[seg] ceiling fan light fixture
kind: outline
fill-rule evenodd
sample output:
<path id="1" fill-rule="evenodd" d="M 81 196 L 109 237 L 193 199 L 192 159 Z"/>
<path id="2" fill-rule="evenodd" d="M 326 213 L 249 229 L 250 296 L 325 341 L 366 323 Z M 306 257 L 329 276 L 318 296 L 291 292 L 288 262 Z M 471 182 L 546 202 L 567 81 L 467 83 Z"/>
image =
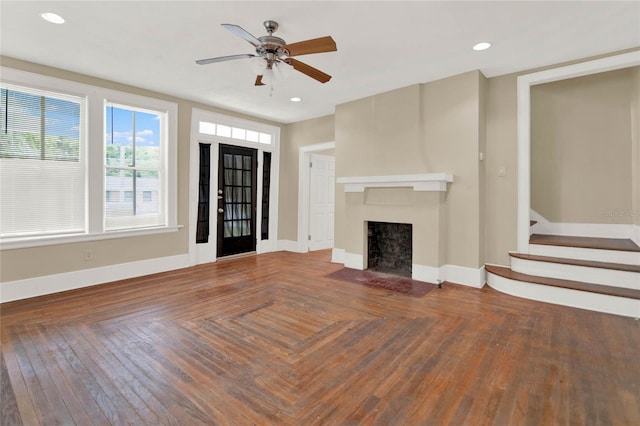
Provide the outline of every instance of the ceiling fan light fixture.
<path id="1" fill-rule="evenodd" d="M 293 71 L 293 67 L 285 62 L 283 61 L 279 61 L 275 63 L 274 63 L 273 67 L 274 73 L 277 79 L 278 78 L 285 79 L 289 77 Z"/>
<path id="2" fill-rule="evenodd" d="M 267 85 L 268 85 L 272 84 L 275 78 L 274 72 L 272 68 L 267 68 L 263 70 L 262 77 L 262 82 Z"/>
<path id="3" fill-rule="evenodd" d="M 265 70 L 267 67 L 267 62 L 264 58 L 260 57 L 256 57 L 251 59 L 251 67 L 254 74 L 258 75 L 262 75 Z"/>
<path id="4" fill-rule="evenodd" d="M 480 51 L 485 50 L 491 47 L 491 43 L 487 42 L 480 42 L 473 46 L 473 50 L 476 51 Z"/>
<path id="5" fill-rule="evenodd" d="M 51 23 L 57 24 L 61 24 L 65 23 L 65 19 L 59 15 L 51 12 L 44 12 L 46 13 L 41 13 L 41 18 Z"/>

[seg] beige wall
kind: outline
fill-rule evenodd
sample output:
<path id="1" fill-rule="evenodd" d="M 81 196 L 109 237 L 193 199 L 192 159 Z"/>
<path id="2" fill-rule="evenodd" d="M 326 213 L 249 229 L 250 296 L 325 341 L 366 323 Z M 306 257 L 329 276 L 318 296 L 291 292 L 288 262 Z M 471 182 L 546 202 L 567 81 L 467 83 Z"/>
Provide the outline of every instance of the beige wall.
<path id="1" fill-rule="evenodd" d="M 178 104 L 178 224 L 185 227 L 176 232 L 140 237 L 135 237 L 11 250 L 0 251 L 0 281 L 4 282 L 74 271 L 168 256 L 188 254 L 189 212 L 189 155 L 191 112 L 193 107 L 249 119 L 278 126 L 279 124 L 246 116 L 162 94 L 70 72 L 4 57 L 0 63 L 4 66 L 59 78 L 174 102 Z M 93 250 L 94 260 L 84 261 L 84 252 L 87 248 Z"/>
<path id="2" fill-rule="evenodd" d="M 485 262 L 495 264 L 510 265 L 508 252 L 516 250 L 517 246 L 517 114 L 517 76 L 513 74 L 489 79 L 487 86 L 486 113 L 487 117 L 486 128 L 486 168 L 485 172 L 486 196 L 486 247 Z M 505 171 L 505 176 L 499 176 L 499 171 L 503 167 Z"/>
<path id="3" fill-rule="evenodd" d="M 482 206 L 484 202 L 484 193 L 482 188 L 481 163 L 479 157 L 482 148 L 485 144 L 485 137 L 481 133 L 484 128 L 480 118 L 484 116 L 485 102 L 485 87 L 486 80 L 479 71 L 473 71 L 423 85 L 423 106 L 424 140 L 429 170 L 454 174 L 454 183 L 449 185 L 449 189 L 446 195 L 446 221 L 444 234 L 446 239 L 446 264 L 476 268 L 484 264 L 484 228 Z"/>
<path id="4" fill-rule="evenodd" d="M 483 264 L 484 226 L 481 210 L 483 194 L 478 156 L 484 141 L 483 127 L 480 122 L 484 112 L 484 91 L 485 79 L 478 70 L 467 73 L 422 85 L 415 85 L 340 105 L 336 109 L 336 176 L 390 175 L 435 172 L 453 173 L 455 181 L 446 193 L 415 193 L 405 189 L 369 189 L 363 194 L 345 194 L 341 184 L 336 188 L 336 233 L 335 246 L 349 253 L 365 255 L 364 221 L 368 220 L 410 223 L 414 225 L 414 244 L 413 263 L 437 267 L 445 263 L 476 268 Z"/>
<path id="5" fill-rule="evenodd" d="M 300 147 L 334 141 L 334 116 L 331 115 L 282 126 L 281 134 L 280 159 L 279 219 L 278 232 L 280 240 L 297 240 L 298 212 L 298 187 L 299 157 Z M 334 153 L 329 151 L 325 154 Z"/>
<path id="6" fill-rule="evenodd" d="M 632 76 L 632 87 L 631 106 L 630 110 L 631 114 L 632 146 L 632 216 L 634 225 L 640 226 L 640 67 L 635 67 Z"/>
<path id="7" fill-rule="evenodd" d="M 631 223 L 631 215 L 607 213 L 612 212 L 629 212 L 632 208 L 631 114 L 630 110 L 632 79 L 632 68 L 613 71 L 533 86 L 531 90 L 531 208 L 552 222 L 571 223 Z"/>

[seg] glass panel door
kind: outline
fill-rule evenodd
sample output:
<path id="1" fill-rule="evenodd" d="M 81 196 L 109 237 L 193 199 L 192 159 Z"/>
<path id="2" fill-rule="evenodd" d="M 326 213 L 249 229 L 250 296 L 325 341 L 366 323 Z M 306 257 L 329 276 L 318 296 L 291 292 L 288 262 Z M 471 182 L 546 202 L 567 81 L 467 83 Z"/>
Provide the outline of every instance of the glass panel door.
<path id="1" fill-rule="evenodd" d="M 235 254 L 256 251 L 256 204 L 257 182 L 257 150 L 226 145 L 220 145 L 219 160 L 218 216 L 218 248 L 217 253 L 219 257 Z"/>

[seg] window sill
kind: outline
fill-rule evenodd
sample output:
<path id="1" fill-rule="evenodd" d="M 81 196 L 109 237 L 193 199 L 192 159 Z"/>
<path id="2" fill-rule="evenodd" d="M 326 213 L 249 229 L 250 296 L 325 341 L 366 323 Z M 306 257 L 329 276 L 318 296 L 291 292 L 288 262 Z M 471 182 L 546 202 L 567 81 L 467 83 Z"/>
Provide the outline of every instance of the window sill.
<path id="1" fill-rule="evenodd" d="M 108 231 L 100 234 L 81 234 L 29 237 L 17 239 L 11 239 L 0 241 L 0 250 L 8 250 L 73 243 L 132 237 L 151 235 L 175 232 L 184 227 L 182 224 L 177 226 L 168 226 L 129 230 Z"/>

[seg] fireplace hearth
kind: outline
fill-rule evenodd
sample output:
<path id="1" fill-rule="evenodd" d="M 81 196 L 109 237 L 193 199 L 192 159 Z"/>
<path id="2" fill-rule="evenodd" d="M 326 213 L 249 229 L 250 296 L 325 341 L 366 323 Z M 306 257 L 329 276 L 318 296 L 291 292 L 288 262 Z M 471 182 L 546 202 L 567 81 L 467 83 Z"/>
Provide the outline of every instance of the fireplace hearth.
<path id="1" fill-rule="evenodd" d="M 412 224 L 406 224 L 383 222 L 376 222 L 368 221 L 367 262 L 369 271 L 370 270 L 411 278 L 412 276 Z"/>

